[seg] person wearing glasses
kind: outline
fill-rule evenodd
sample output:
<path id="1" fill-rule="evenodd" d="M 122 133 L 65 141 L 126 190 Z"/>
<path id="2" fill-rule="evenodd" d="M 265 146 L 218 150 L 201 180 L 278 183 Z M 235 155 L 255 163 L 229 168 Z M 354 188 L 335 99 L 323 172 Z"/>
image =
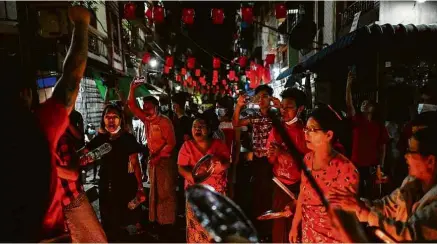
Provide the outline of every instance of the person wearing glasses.
<path id="1" fill-rule="evenodd" d="M 288 88 L 281 93 L 282 98 L 280 110 L 283 121 L 283 125 L 294 145 L 300 154 L 301 158 L 294 158 L 287 150 L 280 134 L 275 128 L 272 129 L 267 140 L 268 154 L 268 160 L 273 166 L 273 175 L 282 183 L 293 193 L 298 197 L 301 177 L 301 170 L 298 161 L 308 152 L 305 141 L 304 129 L 304 125 L 299 118 L 304 109 L 306 98 L 305 93 L 295 88 Z M 277 243 L 283 243 L 288 241 L 288 233 L 291 227 L 292 221 L 292 217 L 287 218 L 281 218 L 273 220 L 272 237 L 272 242 Z M 273 201 L 272 210 L 276 212 L 283 211 L 293 200 L 279 187 L 275 185 L 273 191 Z"/>
<path id="2" fill-rule="evenodd" d="M 307 153 L 304 158 L 304 162 L 326 197 L 333 193 L 333 187 L 342 188 L 350 188 L 352 195 L 357 194 L 359 178 L 358 172 L 352 162 L 343 155 L 334 149 L 342 130 L 342 117 L 328 105 L 319 107 L 311 113 L 304 129 L 306 145 L 311 152 Z M 300 235 L 299 231 L 301 228 L 301 241 L 307 243 L 316 243 L 343 242 L 339 230 L 334 227 L 326 208 L 323 205 L 321 200 L 309 182 L 308 178 L 302 174 L 299 196 L 297 202 L 296 210 L 289 236 L 291 242 L 296 242 Z"/>
<path id="3" fill-rule="evenodd" d="M 405 155 L 408 166 L 409 175 L 405 179 L 401 186 L 388 195 L 381 199 L 370 202 L 365 199 L 358 200 L 346 187 L 345 189 L 335 188 L 335 194 L 328 199 L 333 205 L 348 211 L 353 211 L 361 222 L 364 222 L 371 226 L 379 228 L 399 242 L 424 242 L 437 240 L 437 163 L 436 159 L 437 155 L 437 130 L 433 127 L 429 127 L 417 131 L 409 140 L 409 145 Z"/>

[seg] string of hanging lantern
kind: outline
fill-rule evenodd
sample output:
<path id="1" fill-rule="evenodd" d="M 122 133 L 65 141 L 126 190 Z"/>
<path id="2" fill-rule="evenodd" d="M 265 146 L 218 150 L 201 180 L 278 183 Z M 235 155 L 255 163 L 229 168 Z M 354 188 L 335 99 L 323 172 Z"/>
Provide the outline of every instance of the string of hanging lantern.
<path id="1" fill-rule="evenodd" d="M 193 77 L 197 77 L 201 86 L 207 86 L 209 90 L 212 83 L 213 86 L 222 85 L 228 90 L 227 80 L 232 83 L 240 81 L 234 67 L 239 67 L 238 75 L 246 75 L 250 82 L 250 88 L 254 88 L 259 85 L 262 80 L 265 84 L 270 82 L 270 70 L 269 66 L 274 63 L 275 58 L 275 54 L 268 54 L 265 59 L 263 65 L 251 61 L 248 67 L 248 59 L 240 45 L 242 41 L 240 33 L 244 29 L 253 24 L 261 24 L 254 20 L 253 5 L 243 3 L 237 14 L 237 22 L 239 21 L 240 30 L 236 35 L 234 52 L 237 56 L 231 60 L 213 51 L 212 52 L 203 47 L 189 36 L 181 31 L 180 33 L 192 43 L 200 50 L 213 58 L 213 64 L 212 79 L 210 84 L 206 82 L 205 75 L 201 76 L 201 70 L 196 68 L 196 60 L 193 55 L 186 57 L 185 66 L 181 68 L 179 72 L 173 68 L 175 58 L 182 63 L 185 61 L 176 57 L 171 53 L 165 57 L 164 74 L 170 74 L 170 69 L 174 70 L 176 81 L 184 83 L 193 83 Z M 160 2 L 152 7 L 150 3 L 144 14 L 149 23 L 162 23 L 166 17 L 164 8 Z M 195 20 L 195 10 L 191 8 L 183 8 L 182 13 L 181 22 L 187 27 L 193 25 Z M 213 24 L 218 25 L 223 24 L 225 18 L 223 9 L 219 8 L 211 8 L 211 19 Z M 275 13 L 277 19 L 286 17 L 287 11 L 284 3 L 277 3 L 275 7 Z M 125 19 L 133 19 L 132 14 L 135 10 L 132 2 L 125 5 Z M 222 65 L 227 66 L 228 73 L 220 83 L 219 70 Z M 187 79 L 182 82 L 181 74 Z M 205 70 L 201 64 L 200 69 Z M 249 69 L 243 70 L 247 67 Z"/>

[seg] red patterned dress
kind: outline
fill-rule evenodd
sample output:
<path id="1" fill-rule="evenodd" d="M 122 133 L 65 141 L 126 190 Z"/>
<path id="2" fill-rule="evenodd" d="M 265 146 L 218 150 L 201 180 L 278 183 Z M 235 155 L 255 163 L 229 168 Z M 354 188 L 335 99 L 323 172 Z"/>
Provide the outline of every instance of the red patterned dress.
<path id="1" fill-rule="evenodd" d="M 302 173 L 302 178 L 300 196 L 302 203 L 302 243 L 323 243 L 342 242 L 338 232 L 333 227 L 328 213 L 322 203 L 316 192 L 311 186 L 307 178 Z M 331 190 L 336 187 L 342 189 L 347 186 L 351 186 L 357 192 L 359 184 L 359 174 L 352 162 L 338 152 L 324 169 L 313 170 L 313 165 L 314 153 L 311 152 L 305 155 L 305 163 L 310 170 L 317 183 L 321 188 L 325 196 L 329 195 Z"/>
<path id="2" fill-rule="evenodd" d="M 209 148 L 207 151 L 203 152 L 198 148 L 193 140 L 186 141 L 183 145 L 179 152 L 178 161 L 178 166 L 187 166 L 194 167 L 197 162 L 204 156 L 208 154 L 211 154 L 217 157 L 229 160 L 230 156 L 230 152 L 226 144 L 220 140 L 216 139 L 213 139 Z M 187 243 L 209 243 L 210 239 L 207 233 L 197 220 L 187 202 L 186 207 L 187 234 L 186 239 Z M 225 194 L 227 183 L 226 170 L 218 174 L 214 174 L 203 183 L 213 187 L 219 194 Z M 193 184 L 185 180 L 185 189 Z"/>

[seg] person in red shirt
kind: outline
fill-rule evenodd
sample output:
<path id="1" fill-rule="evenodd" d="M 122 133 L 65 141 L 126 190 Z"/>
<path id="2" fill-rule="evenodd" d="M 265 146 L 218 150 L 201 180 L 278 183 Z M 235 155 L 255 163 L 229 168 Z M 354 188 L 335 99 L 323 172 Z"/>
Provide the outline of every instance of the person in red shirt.
<path id="1" fill-rule="evenodd" d="M 387 130 L 382 122 L 378 121 L 377 115 L 377 104 L 367 100 L 362 102 L 360 110 L 361 114 L 356 112 L 353 104 L 351 88 L 354 77 L 353 72 L 349 72 L 347 81 L 346 94 L 347 115 L 352 120 L 352 153 L 351 160 L 359 170 L 360 176 L 360 195 L 370 197 L 370 194 L 372 182 L 371 171 L 375 166 L 379 165 L 383 166 L 386 152 L 386 145 L 389 139 L 388 131 Z"/>
<path id="2" fill-rule="evenodd" d="M 226 144 L 222 140 L 212 138 L 211 125 L 208 121 L 206 115 L 200 115 L 193 123 L 192 130 L 193 138 L 195 139 L 186 141 L 179 152 L 178 161 L 178 170 L 180 175 L 184 177 L 185 181 L 185 189 L 195 184 L 192 172 L 193 168 L 202 157 L 209 154 L 213 155 L 212 162 L 215 163 L 214 173 L 201 184 L 206 184 L 210 186 L 219 193 L 224 195 L 226 194 L 227 182 L 226 171 L 229 166 L 230 152 Z M 192 210 L 187 203 L 186 208 L 187 232 L 187 243 L 208 243 L 212 240 L 209 235 L 197 220 Z"/>
<path id="3" fill-rule="evenodd" d="M 273 166 L 273 175 L 277 178 L 297 197 L 299 193 L 299 189 L 301 177 L 301 170 L 296 160 L 302 160 L 293 158 L 286 148 L 281 136 L 277 130 L 273 128 L 270 133 L 267 141 L 268 153 L 268 160 Z M 302 156 L 309 152 L 306 146 L 303 122 L 300 121 L 299 116 L 304 109 L 305 99 L 305 94 L 301 91 L 295 88 L 288 88 L 281 93 L 282 99 L 280 111 L 283 119 L 283 123 L 288 135 L 296 148 Z M 288 235 L 292 222 L 292 217 L 276 219 L 273 221 L 272 238 L 272 242 L 277 243 L 283 243 L 288 241 Z M 282 189 L 275 185 L 273 192 L 273 211 L 278 212 L 283 211 L 286 206 L 293 201 Z"/>
<path id="4" fill-rule="evenodd" d="M 149 221 L 156 222 L 160 225 L 159 228 L 163 235 L 171 230 L 176 220 L 176 209 L 177 205 L 176 186 L 177 169 L 173 157 L 174 149 L 176 145 L 176 139 L 173 125 L 171 120 L 167 117 L 159 113 L 159 100 L 152 96 L 147 96 L 143 98 L 143 110 L 137 105 L 135 97 L 135 89 L 143 84 L 132 82 L 128 99 L 128 105 L 133 114 L 141 120 L 145 125 L 145 133 L 150 154 L 148 163 L 149 163 L 150 190 L 149 195 Z"/>
<path id="5" fill-rule="evenodd" d="M 16 134 L 12 136 L 6 129 L 4 136 L 8 138 L 19 137 L 5 144 L 9 144 L 2 148 L 2 155 L 15 155 L 13 163 L 9 162 L 7 168 L 1 171 L 7 173 L 7 177 L 0 177 L 5 181 L 1 185 L 11 189 L 2 190 L 4 202 L 7 206 L 2 206 L 0 240 L 8 242 L 38 242 L 44 239 L 58 237 L 64 233 L 64 222 L 61 202 L 63 194 L 63 190 L 58 181 L 58 175 L 66 176 L 72 173 L 67 170 L 62 170 L 56 167 L 55 153 L 57 144 L 59 139 L 66 129 L 69 123 L 68 117 L 72 110 L 79 90 L 79 85 L 86 67 L 86 63 L 88 56 L 88 27 L 90 20 L 90 14 L 88 10 L 79 6 L 69 8 L 68 12 L 69 18 L 74 25 L 72 39 L 69 50 L 64 62 L 63 73 L 60 79 L 55 86 L 52 97 L 35 109 L 34 113 L 23 107 L 8 109 L 3 112 L 12 118 L 10 130 Z M 6 95 L 12 103 L 17 102 L 17 98 L 13 97 L 13 92 L 8 90 L 11 94 Z M 9 73 L 17 68 L 6 65 L 2 69 L 12 68 Z M 16 177 L 12 180 L 8 177 Z M 14 187 L 10 187 L 13 181 Z M 9 83 L 15 80 L 8 80 Z"/>
<path id="6" fill-rule="evenodd" d="M 333 193 L 333 188 L 337 187 L 341 189 L 350 188 L 352 193 L 356 197 L 359 181 L 359 176 L 355 166 L 342 154 L 335 149 L 334 144 L 338 142 L 342 143 L 344 126 L 342 117 L 330 106 L 320 106 L 311 112 L 304 129 L 306 145 L 310 151 L 305 155 L 303 160 L 307 169 L 319 187 L 325 197 Z M 300 193 L 297 202 L 295 214 L 289 236 L 289 242 L 294 243 L 301 238 L 301 243 L 321 243 L 344 242 L 344 236 L 336 224 L 331 219 L 329 212 L 323 205 L 322 201 L 308 179 L 302 171 L 300 189 Z"/>

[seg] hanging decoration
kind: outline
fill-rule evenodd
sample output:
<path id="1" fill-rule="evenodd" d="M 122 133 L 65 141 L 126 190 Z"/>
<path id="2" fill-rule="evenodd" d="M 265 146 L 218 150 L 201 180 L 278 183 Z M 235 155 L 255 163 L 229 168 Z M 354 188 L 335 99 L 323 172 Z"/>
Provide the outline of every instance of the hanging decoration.
<path id="1" fill-rule="evenodd" d="M 202 77 L 200 77 L 199 80 L 200 84 L 203 86 L 207 85 L 206 84 L 206 80 L 204 76 Z"/>
<path id="2" fill-rule="evenodd" d="M 145 64 L 149 62 L 151 58 L 151 57 L 150 53 L 146 52 L 143 56 L 142 59 L 142 63 Z"/>
<path id="3" fill-rule="evenodd" d="M 224 20 L 224 13 L 223 9 L 215 8 L 213 8 L 211 12 L 211 15 L 213 24 L 219 25 L 223 24 Z"/>
<path id="4" fill-rule="evenodd" d="M 145 13 L 145 17 L 148 21 L 150 24 L 153 20 L 153 12 L 151 7 L 149 6 L 151 5 L 148 5 L 146 10 Z"/>
<path id="5" fill-rule="evenodd" d="M 239 64 L 241 68 L 246 67 L 247 63 L 247 57 L 245 56 L 240 56 L 239 59 Z"/>
<path id="6" fill-rule="evenodd" d="M 287 13 L 287 9 L 285 3 L 277 3 L 275 6 L 275 11 L 276 19 L 281 19 L 286 18 Z"/>
<path id="7" fill-rule="evenodd" d="M 168 66 L 164 66 L 164 74 L 169 74 L 170 72 L 170 67 Z"/>
<path id="8" fill-rule="evenodd" d="M 177 75 L 176 74 L 175 79 L 177 82 L 181 82 L 182 78 L 181 80 L 181 75 Z"/>
<path id="9" fill-rule="evenodd" d="M 220 58 L 216 57 L 213 57 L 213 69 L 219 69 L 221 64 L 221 62 Z"/>
<path id="10" fill-rule="evenodd" d="M 188 76 L 186 80 L 185 80 L 187 85 L 191 87 L 193 83 L 193 80 L 191 76 L 189 76 L 189 78 Z"/>
<path id="11" fill-rule="evenodd" d="M 185 75 L 184 76 L 187 74 L 187 70 L 184 68 L 182 68 L 181 71 L 181 75 Z"/>
<path id="12" fill-rule="evenodd" d="M 192 25 L 194 23 L 194 19 L 195 13 L 194 9 L 190 8 L 184 8 L 182 11 L 182 22 L 186 24 L 187 25 Z"/>
<path id="13" fill-rule="evenodd" d="M 247 24 L 252 24 L 253 22 L 253 8 L 248 6 L 246 7 L 242 7 L 241 11 L 242 15 L 242 21 L 246 23 Z"/>
<path id="14" fill-rule="evenodd" d="M 213 71 L 212 84 L 215 85 L 218 83 L 218 71 L 216 70 Z"/>
<path id="15" fill-rule="evenodd" d="M 153 19 L 155 23 L 160 23 L 164 22 L 165 16 L 165 12 L 163 7 L 158 5 L 153 7 Z"/>
<path id="16" fill-rule="evenodd" d="M 270 65 L 274 63 L 275 59 L 275 54 L 267 54 L 265 60 L 266 65 Z"/>
<path id="17" fill-rule="evenodd" d="M 187 68 L 190 69 L 190 70 L 195 68 L 196 59 L 195 58 L 190 56 L 190 57 L 187 58 Z"/>
<path id="18" fill-rule="evenodd" d="M 172 68 L 174 65 L 174 57 L 172 56 L 166 56 L 165 61 L 165 65 Z"/>
<path id="19" fill-rule="evenodd" d="M 136 4 L 131 2 L 124 5 L 124 19 L 128 20 L 132 20 L 136 19 Z"/>
<path id="20" fill-rule="evenodd" d="M 195 71 L 195 75 L 196 77 L 200 77 L 201 73 L 201 70 L 200 69 L 196 69 Z"/>
<path id="21" fill-rule="evenodd" d="M 260 83 L 262 75 L 263 77 L 263 72 L 260 68 L 260 67 L 262 68 L 263 67 L 259 65 L 254 62 L 251 62 L 250 67 L 250 69 L 246 71 L 246 75 L 248 78 L 250 82 L 249 81 L 249 86 L 251 89 L 255 89 Z"/>
<path id="22" fill-rule="evenodd" d="M 236 77 L 235 75 L 236 75 L 235 71 L 234 70 L 230 70 L 228 75 L 228 79 L 231 81 L 234 81 Z"/>

